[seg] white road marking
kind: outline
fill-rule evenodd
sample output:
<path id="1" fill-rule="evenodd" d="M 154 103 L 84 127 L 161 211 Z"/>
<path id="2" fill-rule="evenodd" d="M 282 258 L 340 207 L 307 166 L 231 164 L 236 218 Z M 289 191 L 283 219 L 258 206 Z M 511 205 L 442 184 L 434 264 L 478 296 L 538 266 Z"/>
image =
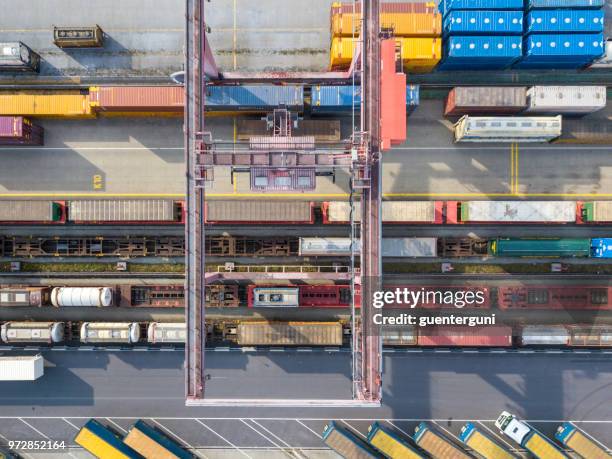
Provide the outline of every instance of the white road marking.
<path id="1" fill-rule="evenodd" d="M 450 438 L 454 440 L 460 444 L 462 444 L 462 443 L 456 435 L 441 425 L 442 424 L 438 423 L 442 421 L 435 422 L 437 421 L 430 421 L 434 424 L 440 429 L 446 433 Z"/>
<path id="2" fill-rule="evenodd" d="M 351 425 L 344 419 L 339 420 L 346 425 L 349 429 L 351 432 L 355 433 L 367 441 L 367 437 L 358 430 L 356 429 Z"/>
<path id="3" fill-rule="evenodd" d="M 247 426 L 252 430 L 258 434 L 267 441 L 284 452 L 286 448 L 283 447 L 278 444 L 268 437 L 264 435 L 252 426 L 245 421 L 244 419 L 240 419 L 241 422 Z"/>
<path id="4" fill-rule="evenodd" d="M 40 435 L 47 440 L 51 440 L 49 437 L 24 420 L 25 419 L 19 418 L 17 418 L 21 421 L 26 425 L 36 432 Z"/>
<path id="5" fill-rule="evenodd" d="M 407 433 L 407 432 L 400 428 L 391 421 L 389 420 L 387 420 L 383 421 L 387 423 L 403 434 L 410 438 L 411 438 L 411 435 Z"/>
<path id="6" fill-rule="evenodd" d="M 129 433 L 127 432 L 128 431 L 113 421 L 110 418 L 106 417 L 108 418 L 103 418 L 105 419 L 110 423 L 114 425 L 114 426 L 125 434 Z"/>
<path id="7" fill-rule="evenodd" d="M 74 429 L 78 431 L 81 429 L 79 428 L 75 425 L 69 421 L 65 418 L 62 418 L 62 420 L 63 420 L 68 424 L 74 428 Z"/>
<path id="8" fill-rule="evenodd" d="M 298 419 L 295 419 L 295 421 L 311 432 L 320 439 L 322 440 L 322 436 L 318 433 L 306 425 Z"/>
<path id="9" fill-rule="evenodd" d="M 224 441 L 230 446 L 239 452 L 246 457 L 250 459 L 252 459 L 253 458 L 244 451 L 228 440 L 223 436 L 214 430 L 206 424 L 199 419 L 195 418 L 196 423 L 197 422 L 207 429 L 222 440 Z"/>
<path id="10" fill-rule="evenodd" d="M 516 447 L 516 446 L 510 443 L 501 435 L 497 432 L 494 431 L 478 420 L 477 423 L 481 426 L 487 431 L 496 439 L 497 439 L 502 442 L 507 446 L 513 451 L 519 451 Z"/>
<path id="11" fill-rule="evenodd" d="M 185 445 L 191 450 L 195 450 L 195 448 L 186 441 L 166 427 L 157 421 L 156 418 L 150 418 L 152 422 L 153 422 L 158 425 L 161 429 L 167 432 L 172 436 L 177 439 Z M 199 454 L 195 453 L 197 457 Z"/>
<path id="12" fill-rule="evenodd" d="M 262 425 L 253 419 L 248 419 L 252 422 L 281 442 L 286 445 L 286 447 L 290 449 L 293 453 L 297 455 L 302 455 L 297 453 L 297 451 L 292 451 L 295 449 L 294 448 L 278 436 Z"/>

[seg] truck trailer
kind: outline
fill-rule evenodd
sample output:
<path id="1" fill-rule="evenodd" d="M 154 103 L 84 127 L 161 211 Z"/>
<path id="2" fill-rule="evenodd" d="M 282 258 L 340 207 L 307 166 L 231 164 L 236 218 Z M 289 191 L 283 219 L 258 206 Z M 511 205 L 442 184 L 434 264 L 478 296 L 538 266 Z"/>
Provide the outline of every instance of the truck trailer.
<path id="1" fill-rule="evenodd" d="M 560 443 L 570 448 L 582 457 L 590 459 L 608 459 L 612 457 L 605 449 L 603 444 L 597 442 L 571 423 L 565 421 L 557 430 L 555 437 Z"/>
<path id="2" fill-rule="evenodd" d="M 0 356 L 0 381 L 33 381 L 43 376 L 44 372 L 44 358 L 39 354 L 32 356 Z"/>
<path id="3" fill-rule="evenodd" d="M 517 457 L 509 452 L 507 449 L 486 435 L 472 423 L 467 422 L 462 428 L 459 437 L 462 442 L 482 456 L 488 459 L 516 459 Z"/>

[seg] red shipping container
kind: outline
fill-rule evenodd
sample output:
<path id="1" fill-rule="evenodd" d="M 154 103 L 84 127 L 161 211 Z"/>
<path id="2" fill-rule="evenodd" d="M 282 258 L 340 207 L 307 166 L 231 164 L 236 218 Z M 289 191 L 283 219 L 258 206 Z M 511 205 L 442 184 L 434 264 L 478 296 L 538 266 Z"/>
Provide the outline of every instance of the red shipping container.
<path id="1" fill-rule="evenodd" d="M 29 119 L 18 116 L 0 116 L 0 145 L 43 145 L 43 129 L 40 127 L 33 124 Z"/>
<path id="2" fill-rule="evenodd" d="M 407 118 L 405 100 L 406 102 L 406 75 L 403 73 L 396 73 L 395 40 L 394 39 L 381 41 L 381 80 L 380 103 L 380 137 L 381 143 L 380 147 L 381 151 L 390 149 L 392 145 L 400 144 L 406 140 L 406 120 Z"/>
<path id="3" fill-rule="evenodd" d="M 423 327 L 419 329 L 418 346 L 454 346 L 477 347 L 510 347 L 512 344 L 512 328 L 504 326 L 483 326 L 479 327 L 455 326 L 442 326 L 438 327 Z"/>
<path id="4" fill-rule="evenodd" d="M 90 99 L 92 108 L 97 111 L 122 112 L 174 112 L 179 113 L 184 110 L 184 86 L 102 86 L 90 88 Z"/>

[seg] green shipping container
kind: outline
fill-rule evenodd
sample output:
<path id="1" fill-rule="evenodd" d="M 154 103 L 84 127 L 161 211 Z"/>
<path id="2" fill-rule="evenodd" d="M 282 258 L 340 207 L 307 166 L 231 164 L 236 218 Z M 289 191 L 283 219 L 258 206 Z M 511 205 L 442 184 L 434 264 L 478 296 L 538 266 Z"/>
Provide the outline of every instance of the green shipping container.
<path id="1" fill-rule="evenodd" d="M 591 244 L 590 239 L 586 238 L 498 238 L 493 240 L 489 241 L 488 253 L 493 256 L 504 257 L 561 257 L 566 258 L 589 257 Z"/>

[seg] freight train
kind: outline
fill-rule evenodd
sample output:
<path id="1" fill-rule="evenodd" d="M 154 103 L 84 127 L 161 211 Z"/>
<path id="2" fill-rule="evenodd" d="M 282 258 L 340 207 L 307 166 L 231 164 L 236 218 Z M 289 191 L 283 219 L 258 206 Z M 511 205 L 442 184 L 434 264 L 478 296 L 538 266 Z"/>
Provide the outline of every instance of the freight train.
<path id="1" fill-rule="evenodd" d="M 385 288 L 392 290 L 405 288 L 422 293 L 416 307 L 430 309 L 452 308 L 462 298 L 473 298 L 478 300 L 465 305 L 466 308 L 512 310 L 612 310 L 612 287 L 598 286 L 567 287 L 563 286 L 493 286 L 482 287 L 465 286 L 392 285 Z M 111 306 L 128 307 L 166 308 L 185 307 L 183 285 L 121 285 L 114 287 L 68 287 L 12 286 L 0 287 L 0 307 L 41 307 L 45 306 L 64 307 L 106 307 Z M 349 284 L 280 285 L 252 284 L 244 287 L 232 284 L 212 284 L 206 286 L 206 306 L 212 308 L 220 308 L 245 306 L 249 308 L 313 308 L 348 309 L 351 301 Z M 391 309 L 400 309 L 409 307 L 402 304 L 389 303 L 385 307 Z M 446 301 L 449 296 L 453 302 Z"/>
<path id="2" fill-rule="evenodd" d="M 550 325 L 544 326 L 528 325 L 515 327 L 499 326 L 473 327 L 443 326 L 420 328 L 407 326 L 398 329 L 382 328 L 383 345 L 394 347 L 417 346 L 422 347 L 567 347 L 612 348 L 612 326 L 574 325 Z M 186 328 L 185 323 L 91 322 L 24 322 L 10 321 L 0 324 L 0 342 L 11 345 L 52 345 L 64 343 L 77 343 L 97 345 L 114 344 L 134 345 L 139 344 L 185 344 Z M 241 346 L 344 346 L 350 342 L 351 327 L 347 322 L 272 322 L 257 320 L 235 320 L 231 321 L 211 321 L 206 324 L 207 340 L 211 344 L 232 343 Z"/>
<path id="3" fill-rule="evenodd" d="M 419 224 L 423 225 L 458 224 L 612 224 L 612 201 L 382 201 L 382 221 L 386 224 Z M 0 201 L 0 224 L 184 224 L 186 212 L 184 201 L 167 199 L 124 199 L 114 200 L 102 199 L 80 200 L 4 200 Z M 349 224 L 351 219 L 350 204 L 345 201 L 310 202 L 306 201 L 282 201 L 214 200 L 205 203 L 205 222 L 212 225 L 255 224 Z M 360 207 L 355 205 L 353 215 L 354 220 L 360 220 Z"/>

